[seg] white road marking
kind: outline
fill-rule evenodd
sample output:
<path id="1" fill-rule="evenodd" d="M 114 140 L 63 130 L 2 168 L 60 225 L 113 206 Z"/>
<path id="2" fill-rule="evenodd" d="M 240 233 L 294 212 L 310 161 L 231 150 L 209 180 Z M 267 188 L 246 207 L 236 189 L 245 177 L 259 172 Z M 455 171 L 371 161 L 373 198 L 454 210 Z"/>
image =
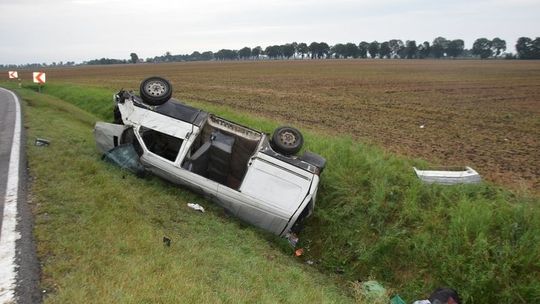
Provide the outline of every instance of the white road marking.
<path id="1" fill-rule="evenodd" d="M 20 233 L 16 231 L 19 182 L 19 163 L 20 151 L 21 129 L 21 112 L 18 98 L 13 92 L 0 88 L 3 91 L 8 92 L 12 95 L 15 102 L 15 121 L 8 173 L 2 224 L 0 235 L 0 303 L 15 303 L 14 294 L 16 273 L 15 258 L 16 251 L 15 242 L 21 237 Z"/>

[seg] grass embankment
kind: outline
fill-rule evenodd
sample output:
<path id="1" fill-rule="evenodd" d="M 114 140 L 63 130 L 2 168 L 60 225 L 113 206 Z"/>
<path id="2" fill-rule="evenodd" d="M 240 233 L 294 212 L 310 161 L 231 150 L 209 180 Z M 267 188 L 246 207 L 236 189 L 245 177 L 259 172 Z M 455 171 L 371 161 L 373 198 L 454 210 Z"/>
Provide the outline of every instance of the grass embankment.
<path id="1" fill-rule="evenodd" d="M 335 302 L 351 302 L 345 283 L 337 278 L 330 278 L 284 254 L 280 248 L 280 241 L 274 242 L 274 237 L 246 226 L 230 218 L 198 196 L 153 177 L 141 179 L 102 162 L 96 150 L 91 131 L 97 117 L 57 98 L 23 89 L 17 91 L 25 102 L 25 124 L 28 136 L 27 150 L 31 174 L 34 178 L 31 191 L 36 213 L 35 230 L 39 254 L 43 267 L 43 287 L 47 292 L 46 303 L 216 303 Z M 185 203 L 196 201 L 211 211 L 203 214 L 189 209 Z M 36 136 L 52 140 L 50 147 L 34 147 L 33 140 Z M 170 247 L 164 246 L 161 239 L 168 235 L 172 240 Z M 105 101 L 109 107 L 110 93 Z M 85 91 L 90 96 L 97 92 Z"/>
<path id="2" fill-rule="evenodd" d="M 328 159 L 328 166 L 323 175 L 315 215 L 308 223 L 301 237 L 301 245 L 307 249 L 306 259 L 315 260 L 319 268 L 329 273 L 340 271 L 347 280 L 377 279 L 398 292 L 409 301 L 426 296 L 433 288 L 443 285 L 455 287 L 467 302 L 482 303 L 530 303 L 540 301 L 540 208 L 538 199 L 520 196 L 488 184 L 455 186 L 449 187 L 422 185 L 414 175 L 411 168 L 422 161 L 403 159 L 344 137 L 331 138 L 305 132 L 306 148 L 321 154 Z M 101 182 L 104 189 L 80 197 L 93 201 L 102 196 L 101 210 L 111 208 L 108 199 L 131 194 L 116 193 L 119 185 L 136 185 L 148 192 L 126 200 L 122 208 L 135 209 L 141 214 L 142 222 L 132 223 L 128 227 L 152 225 L 159 220 L 159 227 L 176 227 L 179 218 L 189 221 L 200 218 L 185 212 L 182 203 L 165 203 L 153 211 L 145 210 L 156 205 L 154 198 L 157 193 L 164 193 L 181 200 L 185 192 L 152 179 L 150 183 L 128 176 L 123 180 L 120 173 L 100 163 L 89 133 L 85 142 L 70 149 L 86 156 L 86 162 L 75 167 L 76 172 L 99 167 L 95 174 L 105 170 L 106 176 L 79 177 L 78 184 Z M 111 92 L 103 89 L 91 89 L 67 85 L 47 86 L 46 93 L 60 97 L 105 119 L 110 119 Z M 233 120 L 270 132 L 277 124 L 237 113 L 225 108 L 202 103 L 191 103 Z M 243 230 L 226 220 L 211 214 L 205 220 L 220 222 L 234 231 L 219 232 L 225 235 L 232 233 L 258 234 L 261 239 L 264 233 L 256 233 L 251 228 Z M 198 222 L 187 229 L 202 230 L 201 237 L 210 237 L 204 227 L 215 224 Z M 122 251 L 110 252 L 110 259 L 123 260 Z M 90 132 L 89 123 L 80 126 L 80 131 Z M 66 137 L 66 130 L 55 130 L 60 138 Z M 164 216 L 143 215 L 147 212 L 162 212 Z M 125 229 L 125 222 L 118 222 L 119 229 Z M 84 276 L 86 272 L 66 267 Z M 238 279 L 243 279 L 251 273 L 240 274 Z M 62 174 L 74 174 L 70 170 L 64 169 Z M 177 243 L 179 252 L 186 245 Z M 70 261 L 72 268 L 81 261 Z M 77 232 L 73 231 L 68 234 L 76 238 Z M 280 263 L 288 263 L 289 259 L 280 259 Z M 72 114 L 66 113 L 64 119 L 70 118 Z M 150 197 L 152 201 L 142 205 Z M 231 256 L 242 252 L 231 252 Z"/>

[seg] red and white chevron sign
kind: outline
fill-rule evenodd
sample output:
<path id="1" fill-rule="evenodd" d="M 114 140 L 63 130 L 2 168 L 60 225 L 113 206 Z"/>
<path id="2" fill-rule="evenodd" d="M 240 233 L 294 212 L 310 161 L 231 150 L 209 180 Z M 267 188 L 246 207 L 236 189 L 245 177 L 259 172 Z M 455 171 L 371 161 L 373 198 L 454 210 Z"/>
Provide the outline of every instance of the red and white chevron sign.
<path id="1" fill-rule="evenodd" d="M 42 72 L 33 72 L 33 82 L 35 83 L 44 84 L 46 81 L 46 73 Z"/>
<path id="2" fill-rule="evenodd" d="M 9 78 L 12 79 L 17 79 L 18 77 L 18 72 L 16 71 L 8 71 Z"/>

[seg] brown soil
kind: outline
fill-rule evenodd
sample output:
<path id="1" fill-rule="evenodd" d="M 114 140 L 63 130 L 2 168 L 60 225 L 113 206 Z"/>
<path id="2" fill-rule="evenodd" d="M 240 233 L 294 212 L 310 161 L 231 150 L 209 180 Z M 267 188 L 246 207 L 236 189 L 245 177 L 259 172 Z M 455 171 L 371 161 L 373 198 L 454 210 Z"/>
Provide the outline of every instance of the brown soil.
<path id="1" fill-rule="evenodd" d="M 539 193 L 540 182 L 540 61 L 523 61 L 387 60 L 326 60 L 316 61 L 213 62 L 193 63 L 149 64 L 50 69 L 47 76 L 48 81 L 60 81 L 105 86 L 112 89 L 127 88 L 136 89 L 143 78 L 153 75 L 164 76 L 172 81 L 177 98 L 223 104 L 239 110 L 330 133 L 348 134 L 358 139 L 375 143 L 391 151 L 414 157 L 427 159 L 440 165 L 453 166 L 470 165 L 487 179 L 514 189 Z"/>

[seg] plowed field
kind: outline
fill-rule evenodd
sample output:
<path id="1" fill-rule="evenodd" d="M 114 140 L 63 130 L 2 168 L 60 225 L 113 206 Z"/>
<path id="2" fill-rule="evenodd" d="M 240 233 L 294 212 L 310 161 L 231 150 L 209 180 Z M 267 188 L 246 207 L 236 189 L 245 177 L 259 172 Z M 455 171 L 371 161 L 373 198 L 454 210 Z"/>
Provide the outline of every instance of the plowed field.
<path id="1" fill-rule="evenodd" d="M 527 190 L 537 193 L 540 185 L 540 62 L 529 61 L 377 60 L 327 60 L 321 61 L 221 62 L 152 64 L 68 68 L 47 70 L 47 81 L 52 82 L 67 82 L 103 86 L 113 89 L 126 88 L 137 89 L 140 81 L 147 76 L 160 75 L 172 80 L 176 98 L 226 105 L 232 108 L 278 120 L 282 122 L 333 134 L 347 134 L 359 140 L 371 142 L 383 146 L 388 150 L 412 157 L 427 159 L 439 165 L 469 165 L 476 169 L 484 178 L 517 190 Z"/>

